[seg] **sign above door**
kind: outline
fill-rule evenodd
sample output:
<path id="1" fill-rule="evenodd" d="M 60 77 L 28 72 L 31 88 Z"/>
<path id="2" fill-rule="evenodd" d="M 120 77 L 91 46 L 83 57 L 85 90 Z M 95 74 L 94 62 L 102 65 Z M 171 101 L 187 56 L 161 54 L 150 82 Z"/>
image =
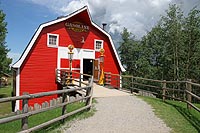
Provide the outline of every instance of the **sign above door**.
<path id="1" fill-rule="evenodd" d="M 72 30 L 75 32 L 88 32 L 89 30 L 89 26 L 84 24 L 80 22 L 66 22 L 65 25 L 67 29 Z"/>

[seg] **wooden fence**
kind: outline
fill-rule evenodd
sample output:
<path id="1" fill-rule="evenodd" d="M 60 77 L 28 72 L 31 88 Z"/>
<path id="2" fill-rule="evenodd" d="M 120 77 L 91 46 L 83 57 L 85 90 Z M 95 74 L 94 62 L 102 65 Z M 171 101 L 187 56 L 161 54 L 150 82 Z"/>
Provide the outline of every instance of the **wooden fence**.
<path id="1" fill-rule="evenodd" d="M 90 77 L 88 83 L 82 82 L 82 78 L 76 79 L 76 77 L 70 77 L 69 79 L 69 72 L 66 70 L 58 70 L 57 68 L 56 73 L 56 79 L 58 82 L 63 84 L 63 90 L 58 90 L 46 92 L 31 94 L 24 93 L 24 95 L 20 96 L 11 97 L 3 98 L 0 99 L 0 103 L 14 101 L 18 100 L 22 100 L 23 108 L 21 113 L 8 117 L 0 119 L 0 124 L 6 123 L 21 119 L 21 125 L 22 133 L 35 131 L 39 129 L 43 128 L 49 125 L 58 121 L 60 121 L 64 122 L 64 119 L 72 115 L 87 109 L 91 109 L 93 88 L 92 89 L 93 83 L 93 76 L 89 75 L 86 75 Z M 34 127 L 28 128 L 28 118 L 33 115 L 34 115 L 54 109 L 59 108 L 61 107 L 62 109 L 61 116 L 58 117 Z M 28 106 L 28 103 L 30 99 L 38 98 L 46 96 L 54 95 L 57 94 L 62 94 L 62 102 L 57 104 L 54 104 L 50 106 L 42 106 L 44 107 L 37 110 L 30 110 Z M 67 105 L 79 101 L 85 101 L 85 106 L 78 109 L 69 113 L 66 112 L 66 107 Z M 67 95 L 72 92 L 78 92 L 76 91 L 80 91 L 85 92 L 83 96 L 76 99 L 70 100 L 66 100 Z M 74 72 L 70 72 L 70 76 L 75 75 L 79 75 L 80 78 L 83 74 L 78 73 Z M 62 73 L 62 79 L 58 80 L 61 75 L 58 73 Z M 68 80 L 72 81 L 69 85 Z M 79 83 L 77 85 L 76 81 L 77 82 Z"/>
<path id="2" fill-rule="evenodd" d="M 114 84 L 113 88 L 124 89 L 131 91 L 131 93 L 136 92 L 141 93 L 141 95 L 151 96 L 154 97 L 158 97 L 163 99 L 164 102 L 166 98 L 167 99 L 172 99 L 185 102 L 187 103 L 188 110 L 189 109 L 193 108 L 199 112 L 200 112 L 200 108 L 199 108 L 194 104 L 196 103 L 200 103 L 200 84 L 194 83 L 190 80 L 184 81 L 173 81 L 157 80 L 144 78 L 131 76 L 124 75 L 108 74 L 111 75 L 108 80 L 110 82 L 114 80 L 120 84 Z M 105 81 L 106 83 L 107 79 L 105 79 Z"/>

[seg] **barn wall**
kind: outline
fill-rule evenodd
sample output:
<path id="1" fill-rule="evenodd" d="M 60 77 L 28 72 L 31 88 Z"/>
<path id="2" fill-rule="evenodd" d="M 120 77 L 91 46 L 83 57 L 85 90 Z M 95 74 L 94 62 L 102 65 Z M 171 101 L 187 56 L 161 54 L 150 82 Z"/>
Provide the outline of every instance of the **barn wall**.
<path id="1" fill-rule="evenodd" d="M 89 55 L 93 55 L 92 51 L 94 51 L 94 39 L 104 40 L 105 57 L 104 70 L 106 72 L 110 72 L 116 74 L 120 74 L 120 68 L 118 62 L 111 45 L 109 38 L 104 34 L 99 31 L 96 27 L 92 26 L 90 22 L 86 19 L 90 19 L 87 17 L 82 17 L 78 15 L 64 22 L 61 22 L 50 26 L 43 29 L 36 41 L 30 52 L 26 58 L 20 69 L 20 96 L 24 92 L 35 93 L 56 90 L 60 88 L 55 81 L 55 70 L 57 67 L 61 68 L 65 67 L 69 67 L 67 56 L 68 52 L 66 48 L 69 44 L 73 44 L 78 52 L 80 53 L 82 52 L 81 56 L 75 56 L 76 58 L 73 62 L 73 67 L 75 71 L 80 72 L 83 70 L 81 69 L 84 56 L 84 52 L 79 49 L 84 49 L 91 50 Z M 65 25 L 66 22 L 73 22 L 78 21 L 91 27 L 88 32 L 75 32 L 66 28 Z M 59 44 L 58 48 L 53 48 L 47 46 L 47 33 L 59 34 Z M 30 100 L 29 105 L 33 105 L 35 103 L 41 103 L 57 97 L 56 95 L 47 97 L 41 98 L 34 100 Z M 62 58 L 58 54 L 58 49 L 63 48 L 66 57 Z M 85 57 L 88 58 L 95 59 L 99 58 L 99 52 L 95 52 L 94 55 L 96 57 Z M 83 37 L 85 42 L 81 43 Z M 112 84 L 116 84 L 113 81 Z M 82 15 L 85 16 L 85 14 Z M 21 105 L 21 101 L 20 104 Z"/>
<path id="2" fill-rule="evenodd" d="M 43 32 L 42 32 L 39 37 L 35 43 L 36 43 L 29 54 L 26 60 L 21 69 L 20 76 L 20 96 L 21 94 L 22 96 L 23 92 L 34 93 L 50 91 L 55 90 L 57 89 L 57 85 L 55 81 L 55 69 L 57 66 L 57 50 L 58 49 L 54 48 L 47 47 L 47 35 Z M 41 103 L 45 101 L 50 101 L 48 100 L 54 98 L 58 97 L 54 95 L 54 96 L 45 97 L 43 98 L 39 98 L 34 100 L 30 100 L 28 104 L 32 106 L 35 102 L 40 104 Z M 20 108 L 21 110 L 21 105 Z"/>
<path id="3" fill-rule="evenodd" d="M 92 32 L 95 39 L 103 40 L 104 42 L 104 49 L 105 51 L 104 56 L 105 54 L 104 59 L 104 72 L 111 72 L 113 74 L 120 74 L 120 67 L 118 63 L 117 59 L 115 55 L 110 42 L 107 36 L 106 36 L 97 30 L 94 29 Z M 117 86 L 117 85 L 119 81 L 117 81 L 111 80 L 111 85 L 113 86 Z M 95 58 L 99 58 L 100 57 L 100 53 L 98 52 L 96 52 L 95 57 Z"/>
<path id="4" fill-rule="evenodd" d="M 90 31 L 86 32 L 75 32 L 66 28 L 65 25 L 66 22 L 77 22 L 77 21 L 82 23 L 84 24 L 86 23 L 83 23 L 87 20 L 81 20 L 77 17 L 76 17 L 69 19 L 66 21 L 59 24 L 59 25 L 63 25 L 58 27 L 63 27 L 59 30 L 60 42 L 59 46 L 63 47 L 67 47 L 69 44 L 73 44 L 75 48 L 85 49 L 89 49 L 94 50 L 94 40 L 97 39 L 102 40 L 104 41 L 105 57 L 105 70 L 106 72 L 110 72 L 115 74 L 119 74 L 120 72 L 120 68 L 118 62 L 111 45 L 110 41 L 106 35 L 102 33 L 95 27 L 90 24 L 85 24 L 88 25 L 90 29 Z M 100 57 L 99 52 L 95 52 L 95 57 L 96 59 Z M 81 42 L 83 36 L 84 38 L 84 44 L 82 43 Z M 79 57 L 79 59 L 83 58 L 85 57 Z M 66 53 L 67 55 L 67 50 Z M 74 56 L 76 57 L 75 54 Z"/>

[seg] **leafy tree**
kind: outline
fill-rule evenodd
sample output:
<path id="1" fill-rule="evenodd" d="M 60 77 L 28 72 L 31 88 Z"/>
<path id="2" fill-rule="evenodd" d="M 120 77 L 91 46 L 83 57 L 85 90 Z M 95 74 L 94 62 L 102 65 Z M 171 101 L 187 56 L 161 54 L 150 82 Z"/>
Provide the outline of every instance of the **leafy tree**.
<path id="1" fill-rule="evenodd" d="M 179 80 L 180 78 L 180 64 L 182 63 L 182 59 L 183 51 L 181 47 L 183 47 L 182 34 L 182 28 L 183 14 L 179 7 L 175 5 L 170 5 L 168 10 L 166 12 L 166 16 L 162 16 L 158 23 L 155 27 L 153 27 L 151 31 L 147 33 L 147 35 L 142 38 L 142 44 L 148 49 L 145 55 L 147 55 L 150 60 L 151 67 L 150 68 L 154 71 L 150 73 L 152 77 L 152 78 L 170 80 Z"/>
<path id="2" fill-rule="evenodd" d="M 166 11 L 166 15 L 161 17 L 157 24 L 140 40 L 142 41 L 136 41 L 133 35 L 125 28 L 121 35 L 122 35 L 122 41 L 119 48 L 119 53 L 123 64 L 126 68 L 128 74 L 132 74 L 135 76 L 137 76 L 158 79 L 171 80 L 185 80 L 189 78 L 195 80 L 200 79 L 200 53 L 200 11 L 195 8 L 190 11 L 188 15 L 184 17 L 181 9 L 176 5 L 170 5 L 168 10 Z M 179 85 L 174 87 L 180 87 Z"/>
<path id="3" fill-rule="evenodd" d="M 200 11 L 195 8 L 191 10 L 186 18 L 185 18 L 183 26 L 184 38 L 184 44 L 185 44 L 183 48 L 185 52 L 184 55 L 184 61 L 185 61 L 183 65 L 185 74 L 185 79 L 200 79 L 200 61 L 199 63 L 200 57 L 200 20 Z"/>
<path id="4" fill-rule="evenodd" d="M 180 80 L 180 69 L 181 57 L 183 53 L 182 49 L 183 45 L 182 33 L 182 29 L 183 13 L 179 7 L 175 5 L 170 5 L 169 8 L 168 12 L 167 10 L 167 15 L 162 17 L 161 20 L 163 30 L 165 34 L 165 42 L 167 43 L 163 44 L 167 46 L 166 50 L 168 51 L 165 54 L 169 59 L 171 61 L 170 65 L 172 66 L 171 69 L 172 71 L 173 69 L 173 75 L 170 76 L 173 77 L 173 80 Z"/>
<path id="5" fill-rule="evenodd" d="M 160 78 L 163 79 L 163 75 L 165 74 L 166 75 L 164 67 L 166 66 L 165 60 L 166 56 L 162 56 L 164 55 L 166 50 L 165 49 L 163 44 L 165 43 L 163 36 L 164 35 L 163 32 L 162 28 L 158 25 L 153 28 L 152 29 L 151 31 L 147 33 L 147 35 L 143 37 L 141 42 L 144 48 L 145 46 L 146 50 L 144 53 L 144 56 L 145 54 L 146 58 L 149 58 L 149 62 L 151 66 L 152 67 L 148 67 L 153 71 L 152 72 L 148 74 L 151 75 L 151 78 L 156 78 L 156 79 Z"/>
<path id="6" fill-rule="evenodd" d="M 5 38 L 6 38 L 7 28 L 6 29 L 7 23 L 5 21 L 5 15 L 1 9 L 0 12 L 0 79 L 2 74 L 2 73 L 10 71 L 9 70 L 9 65 L 11 64 L 12 60 L 13 59 L 8 58 L 7 55 L 9 51 L 9 50 L 6 45 Z"/>
<path id="7" fill-rule="evenodd" d="M 200 12 L 197 8 L 193 8 L 188 14 L 185 18 L 180 8 L 176 5 L 170 5 L 168 10 L 166 11 L 166 15 L 161 17 L 157 24 L 140 40 L 142 41 L 136 41 L 133 35 L 125 28 L 121 35 L 122 35 L 122 41 L 119 48 L 119 52 L 123 65 L 126 67 L 127 73 L 136 76 L 156 79 L 180 81 L 181 80 L 192 79 L 193 81 L 200 82 Z M 177 83 L 178 84 L 168 84 L 168 87 L 173 88 L 180 89 L 182 88 L 181 84 Z M 173 96 L 177 95 L 181 97 L 181 93 L 175 91 L 167 92 Z M 148 90 L 150 88 L 144 88 Z"/>

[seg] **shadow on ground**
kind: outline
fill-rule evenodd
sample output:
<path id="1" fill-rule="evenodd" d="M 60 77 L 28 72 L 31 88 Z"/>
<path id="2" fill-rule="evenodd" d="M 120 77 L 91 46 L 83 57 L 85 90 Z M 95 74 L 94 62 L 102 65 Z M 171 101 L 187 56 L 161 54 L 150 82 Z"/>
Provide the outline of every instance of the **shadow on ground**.
<path id="1" fill-rule="evenodd" d="M 197 116 L 192 115 L 190 111 L 192 111 L 188 109 L 183 107 L 177 106 L 177 105 L 172 103 L 166 102 L 168 104 L 172 106 L 178 111 L 179 111 L 179 113 L 185 117 L 187 121 L 189 121 L 196 129 L 199 133 L 200 133 L 200 119 L 198 118 L 197 117 Z"/>
<path id="2" fill-rule="evenodd" d="M 0 94 L 0 98 L 4 98 L 8 96 L 5 94 Z"/>

